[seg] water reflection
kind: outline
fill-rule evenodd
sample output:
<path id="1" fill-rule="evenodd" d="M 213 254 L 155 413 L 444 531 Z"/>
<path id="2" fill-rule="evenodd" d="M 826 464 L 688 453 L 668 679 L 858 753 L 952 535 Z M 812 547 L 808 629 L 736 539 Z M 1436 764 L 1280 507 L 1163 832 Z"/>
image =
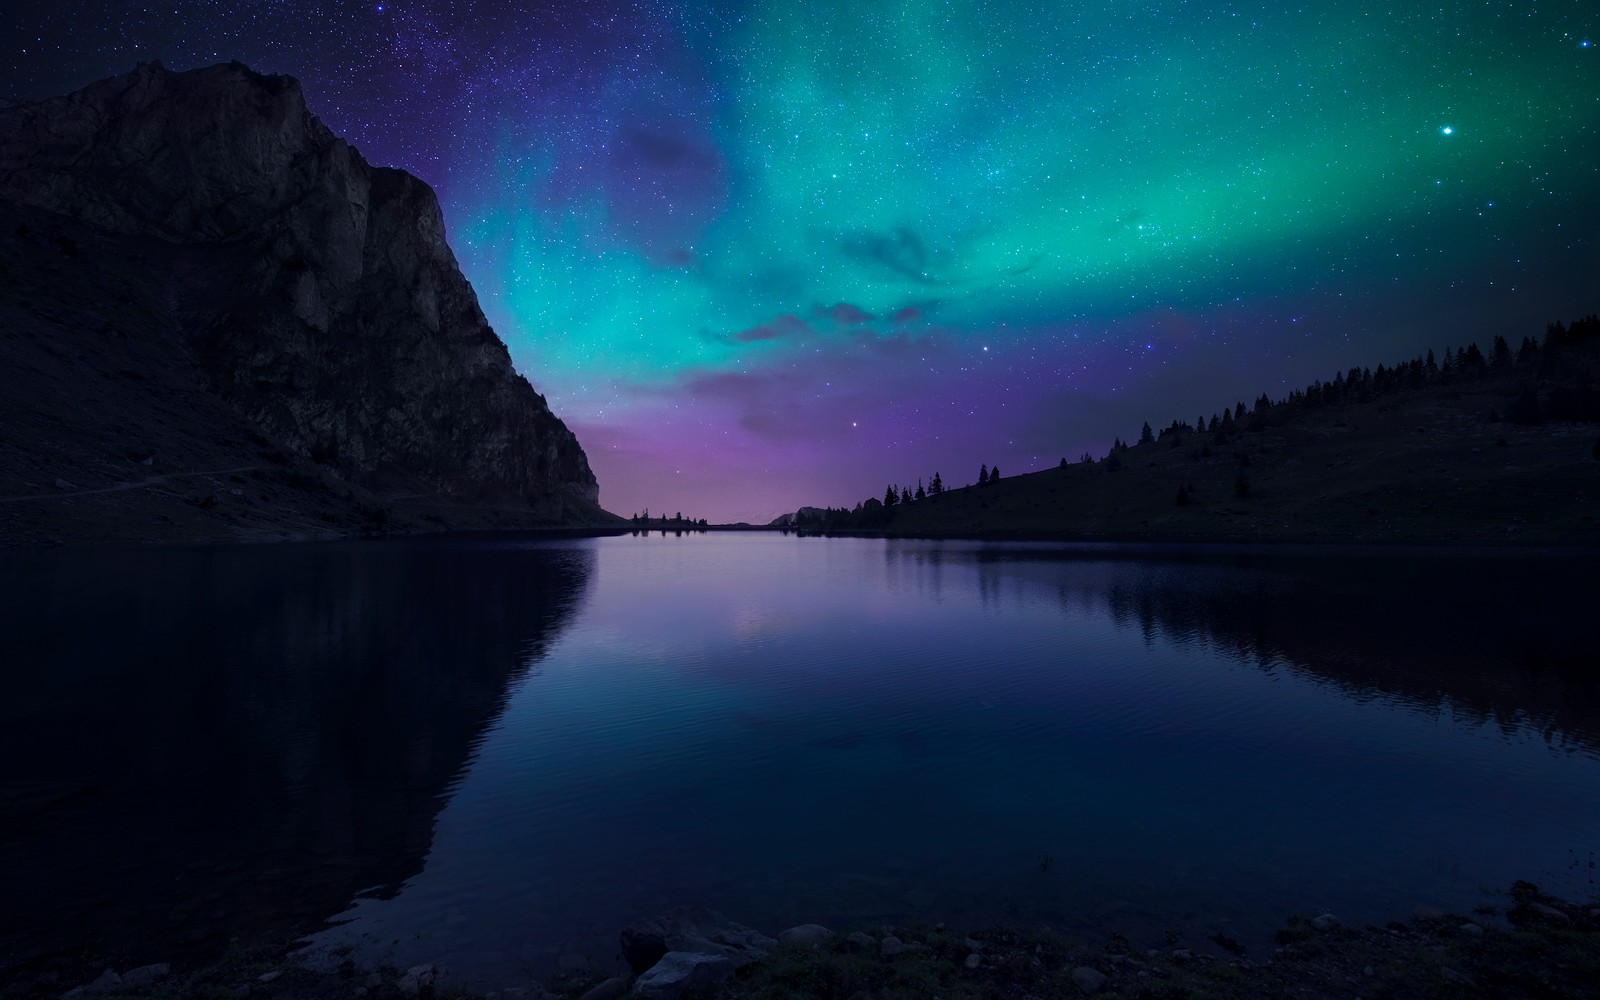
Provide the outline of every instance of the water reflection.
<path id="1" fill-rule="evenodd" d="M 371 960 L 440 961 L 495 988 L 546 975 L 574 954 L 607 960 L 622 923 L 677 903 L 710 905 L 772 932 L 793 923 L 1043 920 L 1097 935 L 1113 927 L 1154 945 L 1167 926 L 1216 931 L 1262 946 L 1285 913 L 1318 905 L 1351 920 L 1381 919 L 1419 904 L 1471 907 L 1484 886 L 1563 875 L 1571 850 L 1591 850 L 1600 810 L 1592 795 L 1600 746 L 1595 585 L 1583 557 L 1168 551 L 685 533 L 521 547 L 451 543 L 7 556 L 0 591 L 23 636 L 0 713 L 5 789 L 0 934 L 71 940 L 81 926 L 115 939 L 241 934 L 251 921 L 349 920 L 323 940 L 359 943 Z"/>
<path id="2" fill-rule="evenodd" d="M 771 932 L 796 923 L 1043 921 L 1095 936 L 1116 929 L 1153 946 L 1173 927 L 1204 937 L 1221 929 L 1260 952 L 1285 914 L 1318 906 L 1351 921 L 1383 920 L 1421 903 L 1468 908 L 1516 877 L 1569 885 L 1571 851 L 1590 849 L 1600 807 L 1582 793 L 1595 782 L 1593 678 L 1579 669 L 1600 646 L 1584 608 L 1596 598 L 1580 559 L 1450 556 L 1132 552 L 1105 548 L 795 538 L 772 535 L 603 540 L 596 588 L 530 697 L 516 696 L 439 822 L 430 864 L 395 900 L 358 902 L 322 944 L 355 944 L 372 961 L 444 962 L 487 990 L 543 977 L 575 955 L 607 961 L 621 924 L 676 903 L 713 906 Z M 1466 705 L 1514 728 L 1515 740 L 1479 724 Z M 1542 608 L 1518 617 L 1523 599 Z"/>
<path id="3" fill-rule="evenodd" d="M 421 869 L 443 798 L 517 679 L 537 665 L 583 599 L 594 564 L 589 548 L 411 543 L 6 554 L 0 566 L 0 600 L 7 611 L 7 669 L 0 709 L 0 932 L 20 956 L 88 943 L 170 958 L 183 947 L 207 952 L 234 935 L 325 918 L 363 887 L 382 896 Z"/>
<path id="4" fill-rule="evenodd" d="M 1509 735 L 1532 730 L 1555 749 L 1600 754 L 1600 590 L 1589 559 L 1581 555 L 1435 552 L 1346 554 L 1322 549 L 1249 553 L 1206 551 L 1088 551 L 996 546 L 943 552 L 975 566 L 978 592 L 985 601 L 1000 601 L 1010 580 L 1012 600 L 1049 590 L 1066 617 L 1106 610 L 1119 627 L 1139 630 L 1149 644 L 1156 638 L 1336 685 L 1353 699 L 1391 698 L 1431 712 L 1448 710 L 1476 724 L 1493 725 Z"/>

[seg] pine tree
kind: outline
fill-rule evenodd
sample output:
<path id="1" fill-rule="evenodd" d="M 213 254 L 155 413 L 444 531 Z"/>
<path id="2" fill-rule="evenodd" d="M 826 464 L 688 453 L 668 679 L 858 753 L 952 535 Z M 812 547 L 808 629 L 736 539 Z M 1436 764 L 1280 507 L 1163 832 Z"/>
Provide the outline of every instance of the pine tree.
<path id="1" fill-rule="evenodd" d="M 1491 360 L 1492 367 L 1498 372 L 1509 370 L 1512 364 L 1512 355 L 1508 343 L 1502 335 L 1496 335 L 1493 340 Z"/>
<path id="2" fill-rule="evenodd" d="M 935 495 L 943 494 L 944 490 L 940 474 L 936 471 L 931 482 L 931 493 Z"/>
<path id="3" fill-rule="evenodd" d="M 983 486 L 987 485 L 989 481 L 989 473 L 987 465 L 983 464 L 980 470 L 980 475 L 978 481 L 978 485 Z"/>
<path id="4" fill-rule="evenodd" d="M 898 493 L 894 486 L 890 485 L 886 489 L 883 501 L 885 507 L 894 506 L 898 501 Z"/>
<path id="5" fill-rule="evenodd" d="M 989 480 L 990 484 L 997 483 L 1000 478 L 1000 473 L 997 465 L 990 469 Z"/>
<path id="6" fill-rule="evenodd" d="M 920 478 L 915 493 L 915 500 L 919 501 L 925 499 L 927 494 L 925 492 L 922 481 Z"/>
<path id="7" fill-rule="evenodd" d="M 1153 443 L 1154 437 L 1151 425 L 1147 421 L 1143 423 L 1141 433 L 1139 440 L 1139 444 L 1146 444 Z"/>

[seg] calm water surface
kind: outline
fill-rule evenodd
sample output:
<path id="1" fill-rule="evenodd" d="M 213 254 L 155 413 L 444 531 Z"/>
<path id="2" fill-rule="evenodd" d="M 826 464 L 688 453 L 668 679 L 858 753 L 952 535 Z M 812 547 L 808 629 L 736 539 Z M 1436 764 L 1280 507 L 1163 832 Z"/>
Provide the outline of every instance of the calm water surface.
<path id="1" fill-rule="evenodd" d="M 0 907 L 0 929 L 48 949 L 76 935 L 125 936 L 139 926 L 155 951 L 260 925 L 335 918 L 317 945 L 354 944 L 365 958 L 445 962 L 475 986 L 513 985 L 583 959 L 609 967 L 619 926 L 679 902 L 709 905 L 770 932 L 795 923 L 1031 921 L 1158 945 L 1168 929 L 1197 944 L 1219 929 L 1261 949 L 1286 913 L 1330 910 L 1348 921 L 1385 920 L 1423 904 L 1470 908 L 1522 877 L 1577 897 L 1596 892 L 1590 863 L 1600 849 L 1600 597 L 1588 557 L 1166 551 L 1055 546 L 660 534 L 570 541 L 440 541 L 234 549 L 15 554 L 0 565 L 0 584 L 23 655 L 5 674 L 0 874 L 17 888 Z"/>

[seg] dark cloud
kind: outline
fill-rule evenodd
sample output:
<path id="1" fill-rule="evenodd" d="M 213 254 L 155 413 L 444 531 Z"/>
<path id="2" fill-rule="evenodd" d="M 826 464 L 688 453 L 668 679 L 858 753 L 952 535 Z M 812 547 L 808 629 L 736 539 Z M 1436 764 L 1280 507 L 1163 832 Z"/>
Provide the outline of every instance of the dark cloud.
<path id="1" fill-rule="evenodd" d="M 721 171 L 720 160 L 707 141 L 651 123 L 626 123 L 619 127 L 613 153 L 616 162 L 625 169 L 632 167 L 652 170 L 678 172 L 690 175 L 713 175 Z"/>
<path id="2" fill-rule="evenodd" d="M 887 233 L 861 233 L 850 236 L 841 244 L 845 254 L 855 259 L 878 265 L 894 273 L 918 283 L 929 285 L 942 285 L 947 283 L 931 275 L 930 254 L 923 240 L 910 228 L 898 227 Z"/>
<path id="3" fill-rule="evenodd" d="M 792 315 L 784 314 L 766 323 L 732 334 L 733 342 L 742 343 L 777 340 L 801 335 L 811 332 L 809 326 L 802 320 Z"/>
<path id="4" fill-rule="evenodd" d="M 872 315 L 849 303 L 837 303 L 831 306 L 814 310 L 814 314 L 832 321 L 836 326 L 842 329 L 865 323 L 873 319 Z"/>

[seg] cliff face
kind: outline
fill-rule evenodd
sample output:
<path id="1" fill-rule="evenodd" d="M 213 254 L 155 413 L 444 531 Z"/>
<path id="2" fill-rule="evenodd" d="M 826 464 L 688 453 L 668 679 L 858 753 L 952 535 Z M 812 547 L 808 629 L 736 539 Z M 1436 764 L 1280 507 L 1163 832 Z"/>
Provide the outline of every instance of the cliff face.
<path id="1" fill-rule="evenodd" d="M 299 84 L 289 77 L 263 76 L 237 64 L 177 73 L 149 64 L 62 98 L 0 109 L 0 195 L 23 220 L 16 234 L 66 225 L 56 244 L 71 248 L 75 273 L 107 262 L 82 260 L 85 245 L 123 256 L 132 274 L 117 297 L 156 320 L 144 333 L 198 366 L 205 390 L 287 452 L 317 464 L 377 497 L 430 495 L 452 504 L 514 504 L 556 522 L 598 513 L 596 480 L 576 439 L 512 365 L 445 241 L 442 213 L 431 188 L 403 171 L 371 166 L 308 111 Z M 114 325 L 121 319 L 109 306 L 96 317 Z M 119 283 L 115 274 L 92 283 L 104 290 Z M 80 225 L 93 239 L 69 231 Z"/>

